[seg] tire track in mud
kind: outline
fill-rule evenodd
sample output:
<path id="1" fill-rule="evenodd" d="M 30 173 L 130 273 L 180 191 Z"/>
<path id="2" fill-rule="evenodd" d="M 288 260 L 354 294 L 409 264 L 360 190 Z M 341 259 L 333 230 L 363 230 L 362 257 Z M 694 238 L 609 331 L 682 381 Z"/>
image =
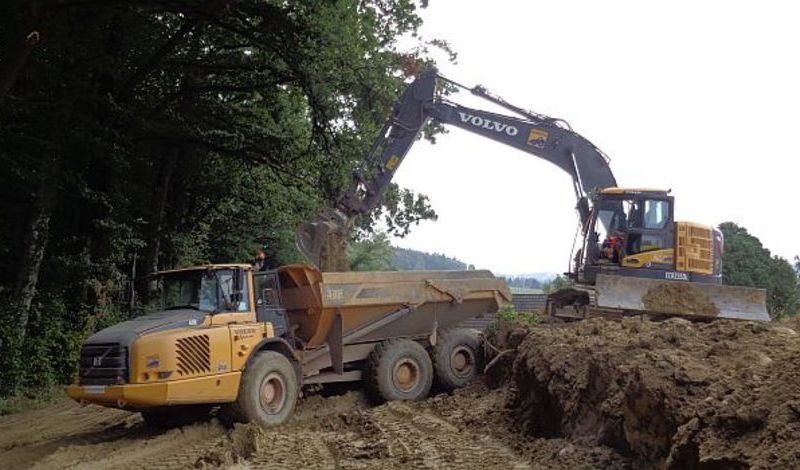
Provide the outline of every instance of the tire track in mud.
<path id="1" fill-rule="evenodd" d="M 75 445 L 60 448 L 52 454 L 38 462 L 33 468 L 42 470 L 70 468 L 83 469 L 115 469 L 138 468 L 159 469 L 192 468 L 197 461 L 197 455 L 203 453 L 204 449 L 224 438 L 225 428 L 215 423 L 205 423 L 159 433 L 147 429 L 139 425 L 130 433 L 120 439 L 110 440 L 99 444 Z"/>
<path id="2" fill-rule="evenodd" d="M 23 413 L 0 420 L 0 468 L 13 470 L 18 468 L 53 469 L 115 469 L 138 468 L 171 469 L 185 468 L 322 469 L 422 468 L 435 469 L 459 467 L 464 469 L 505 468 L 530 468 L 525 458 L 517 454 L 500 439 L 494 438 L 479 429 L 448 421 L 447 417 L 440 416 L 426 404 L 394 402 L 371 408 L 360 393 L 351 392 L 333 397 L 310 396 L 301 401 L 294 419 L 278 429 L 262 429 L 252 425 L 239 425 L 227 429 L 214 420 L 167 431 L 156 431 L 145 426 L 138 414 L 92 406 L 83 408 L 69 402 L 63 402 L 44 410 Z"/>
<path id="3" fill-rule="evenodd" d="M 61 447 L 73 445 L 90 445 L 109 440 L 116 440 L 132 432 L 139 433 L 130 429 L 131 424 L 136 422 L 136 418 L 127 412 L 99 407 L 90 407 L 82 408 L 75 404 L 66 401 L 42 410 L 19 414 L 0 421 L 0 462 L 4 468 L 12 469 L 19 468 L 29 468 L 43 458 L 55 452 Z"/>
<path id="4" fill-rule="evenodd" d="M 525 469 L 529 468 L 528 463 L 518 456 L 509 448 L 487 435 L 481 435 L 460 431 L 456 426 L 441 418 L 415 408 L 413 404 L 398 402 L 391 402 L 371 412 L 371 418 L 377 428 L 385 434 L 390 445 L 392 453 L 400 453 L 399 465 L 434 469 L 455 467 L 464 468 L 494 468 Z"/>

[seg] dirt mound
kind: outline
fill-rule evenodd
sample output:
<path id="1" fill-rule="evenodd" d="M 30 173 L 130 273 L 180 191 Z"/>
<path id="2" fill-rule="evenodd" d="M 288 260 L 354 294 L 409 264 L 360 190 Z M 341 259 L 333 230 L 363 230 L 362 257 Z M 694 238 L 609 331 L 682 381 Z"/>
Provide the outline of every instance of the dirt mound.
<path id="1" fill-rule="evenodd" d="M 770 324 L 724 321 L 696 325 L 680 318 L 658 323 L 634 319 L 619 321 L 595 319 L 576 323 L 540 325 L 523 330 L 513 325 L 503 325 L 489 334 L 489 361 L 501 351 L 514 350 L 496 362 L 499 371 L 489 371 L 495 378 L 509 374 L 515 390 L 507 402 L 517 425 L 530 435 L 545 438 L 567 438 L 573 443 L 605 446 L 621 456 L 630 456 L 636 467 L 675 468 L 800 468 L 800 338 L 796 332 L 799 322 Z"/>
<path id="2" fill-rule="evenodd" d="M 646 309 L 651 311 L 665 313 L 674 313 L 679 314 L 687 312 L 699 315 L 710 316 L 717 316 L 720 312 L 716 304 L 709 299 L 708 295 L 697 286 L 690 283 L 682 283 L 676 282 L 662 284 L 657 287 L 651 289 L 644 295 L 642 299 Z"/>

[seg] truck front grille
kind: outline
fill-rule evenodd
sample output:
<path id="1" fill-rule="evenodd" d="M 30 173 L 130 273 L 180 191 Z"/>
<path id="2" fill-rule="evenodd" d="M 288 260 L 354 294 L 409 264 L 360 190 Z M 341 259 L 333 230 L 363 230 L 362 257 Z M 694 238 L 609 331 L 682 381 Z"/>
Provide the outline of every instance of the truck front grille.
<path id="1" fill-rule="evenodd" d="M 208 335 L 198 335 L 179 339 L 176 342 L 177 370 L 181 376 L 202 374 L 211 372 L 210 359 L 210 343 Z"/>
<path id="2" fill-rule="evenodd" d="M 79 385 L 106 385 L 125 384 L 128 379 L 128 349 L 116 343 L 102 343 L 100 344 L 88 344 L 83 346 L 80 354 L 79 377 Z"/>

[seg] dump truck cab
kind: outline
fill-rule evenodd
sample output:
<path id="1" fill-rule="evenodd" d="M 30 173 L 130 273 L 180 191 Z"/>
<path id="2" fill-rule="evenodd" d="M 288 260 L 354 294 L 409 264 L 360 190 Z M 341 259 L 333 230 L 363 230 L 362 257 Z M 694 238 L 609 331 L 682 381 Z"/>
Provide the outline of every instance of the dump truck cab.
<path id="1" fill-rule="evenodd" d="M 363 380 L 377 399 L 418 399 L 426 396 L 435 378 L 444 388 L 462 386 L 479 372 L 477 335 L 454 327 L 466 319 L 496 311 L 512 298 L 505 282 L 486 271 L 463 271 L 324 273 L 304 265 L 285 266 L 275 270 L 255 272 L 248 264 L 206 265 L 156 273 L 161 290 L 160 310 L 107 328 L 89 337 L 82 348 L 77 382 L 65 389 L 70 397 L 80 402 L 139 411 L 149 424 L 174 426 L 221 405 L 231 417 L 268 426 L 282 423 L 290 416 L 303 385 Z"/>
<path id="2" fill-rule="evenodd" d="M 276 338 L 271 323 L 256 321 L 256 315 L 252 271 L 249 265 L 209 265 L 157 273 L 155 277 L 161 285 L 161 306 L 157 312 L 135 318 L 100 331 L 86 341 L 81 351 L 78 382 L 67 390 L 69 395 L 80 400 L 125 408 L 137 409 L 196 401 L 198 392 L 202 390 L 203 400 L 209 403 L 229 401 L 236 397 L 240 374 L 248 355 L 238 354 L 242 349 L 254 346 L 264 338 Z"/>

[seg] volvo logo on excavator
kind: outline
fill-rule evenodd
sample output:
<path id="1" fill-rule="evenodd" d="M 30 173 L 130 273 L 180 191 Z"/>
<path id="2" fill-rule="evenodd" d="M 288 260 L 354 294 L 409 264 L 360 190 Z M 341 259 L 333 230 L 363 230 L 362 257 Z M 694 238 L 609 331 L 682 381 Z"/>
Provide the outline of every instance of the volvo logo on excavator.
<path id="1" fill-rule="evenodd" d="M 517 135 L 519 131 L 516 127 L 511 125 L 463 112 L 458 112 L 460 119 L 463 123 L 468 123 L 476 127 L 494 131 L 498 133 L 504 133 L 512 137 Z"/>
<path id="2" fill-rule="evenodd" d="M 684 272 L 674 272 L 668 271 L 666 272 L 665 273 L 665 279 L 669 280 L 688 281 L 690 280 L 688 274 Z"/>

